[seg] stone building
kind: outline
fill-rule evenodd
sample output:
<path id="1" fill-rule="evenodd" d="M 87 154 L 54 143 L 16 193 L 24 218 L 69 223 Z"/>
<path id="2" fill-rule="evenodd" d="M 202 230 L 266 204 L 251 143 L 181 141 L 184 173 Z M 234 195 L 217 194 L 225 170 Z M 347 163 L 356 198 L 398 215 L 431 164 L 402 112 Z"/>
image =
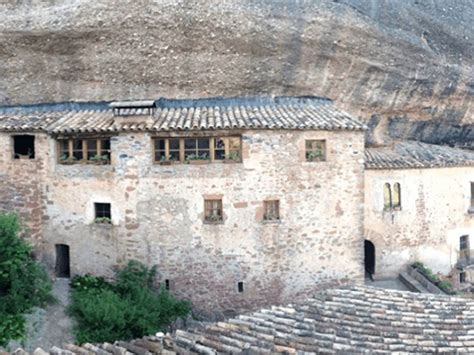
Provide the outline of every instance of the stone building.
<path id="1" fill-rule="evenodd" d="M 434 271 L 446 275 L 451 275 L 453 283 L 461 288 L 474 282 L 474 254 L 470 245 L 474 237 L 474 152 L 465 150 L 416 142 L 398 142 L 390 146 L 365 149 L 365 214 L 364 230 L 366 251 L 375 259 L 375 278 L 394 277 L 408 264 L 418 261 L 423 262 Z"/>
<path id="2" fill-rule="evenodd" d="M 309 97 L 253 99 L 159 100 L 102 104 L 70 104 L 30 107 L 5 108 L 0 118 L 0 210 L 19 211 L 29 229 L 28 233 L 41 259 L 59 276 L 89 273 L 111 276 L 115 266 L 124 264 L 132 258 L 158 267 L 160 282 L 180 296 L 191 299 L 196 307 L 206 312 L 219 311 L 229 314 L 264 304 L 285 302 L 309 294 L 322 287 L 344 283 L 363 283 L 364 125 L 348 115 L 335 109 L 329 100 Z"/>
<path id="3" fill-rule="evenodd" d="M 469 239 L 474 237 L 474 152 L 414 142 L 399 142 L 390 146 L 364 148 L 364 125 L 333 106 L 330 100 L 312 97 L 277 97 L 273 98 L 233 99 L 169 100 L 104 103 L 74 103 L 3 108 L 0 115 L 0 210 L 19 212 L 28 227 L 27 235 L 35 245 L 36 253 L 58 277 L 87 273 L 112 276 L 114 268 L 134 259 L 159 267 L 159 282 L 180 296 L 192 300 L 196 308 L 208 314 L 218 311 L 228 315 L 263 305 L 278 304 L 306 296 L 323 287 L 364 282 L 364 268 L 377 278 L 394 277 L 411 262 L 422 261 L 435 271 L 452 276 L 460 287 L 474 281 Z"/>

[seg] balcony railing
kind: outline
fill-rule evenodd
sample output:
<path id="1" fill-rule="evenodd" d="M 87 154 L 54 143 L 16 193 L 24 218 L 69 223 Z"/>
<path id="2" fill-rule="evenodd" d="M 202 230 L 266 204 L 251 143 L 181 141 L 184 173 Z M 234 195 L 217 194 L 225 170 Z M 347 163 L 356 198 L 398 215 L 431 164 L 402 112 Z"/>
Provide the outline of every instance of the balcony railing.
<path id="1" fill-rule="evenodd" d="M 466 249 L 462 250 L 457 251 L 457 266 L 460 267 L 465 267 L 470 265 L 474 265 L 474 250 Z"/>

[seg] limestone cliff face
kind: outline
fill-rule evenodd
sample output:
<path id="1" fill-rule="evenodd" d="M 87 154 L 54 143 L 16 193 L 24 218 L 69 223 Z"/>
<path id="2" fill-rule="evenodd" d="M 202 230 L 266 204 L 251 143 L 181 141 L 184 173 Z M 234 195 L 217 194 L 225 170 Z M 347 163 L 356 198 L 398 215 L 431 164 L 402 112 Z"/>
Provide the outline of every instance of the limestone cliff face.
<path id="1" fill-rule="evenodd" d="M 415 138 L 430 141 L 474 146 L 473 98 L 474 94 L 474 29 L 474 3 L 470 0 L 323 0 L 319 1 L 289 0 L 157 0 L 153 1 L 135 0 L 55 0 L 45 1 L 0 0 L 0 105 L 74 100 L 78 101 L 170 97 L 239 96 L 263 95 L 315 95 L 331 97 L 342 108 L 362 118 L 375 129 L 371 139 L 382 140 L 390 136 Z"/>

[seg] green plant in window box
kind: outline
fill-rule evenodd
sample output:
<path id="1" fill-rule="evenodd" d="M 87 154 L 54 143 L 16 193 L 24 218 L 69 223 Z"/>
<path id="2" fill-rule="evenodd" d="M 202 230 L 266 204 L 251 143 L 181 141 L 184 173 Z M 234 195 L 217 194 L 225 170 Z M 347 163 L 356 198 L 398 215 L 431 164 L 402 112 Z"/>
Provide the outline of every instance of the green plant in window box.
<path id="1" fill-rule="evenodd" d="M 311 151 L 306 154 L 307 161 L 313 162 L 316 161 L 323 161 L 324 159 L 323 151 L 321 150 L 317 150 L 315 151 Z"/>
<path id="2" fill-rule="evenodd" d="M 77 158 L 73 156 L 68 156 L 67 154 L 63 154 L 59 159 L 61 164 L 69 165 L 74 163 L 77 162 Z"/>
<path id="3" fill-rule="evenodd" d="M 239 153 L 234 151 L 232 152 L 231 152 L 227 155 L 225 161 L 224 159 L 224 163 L 237 163 L 241 162 L 241 158 Z"/>
<path id="4" fill-rule="evenodd" d="M 221 216 L 216 214 L 212 214 L 212 215 L 207 216 L 205 220 L 208 222 L 212 222 L 213 223 L 218 222 L 222 222 L 222 218 Z"/>
<path id="5" fill-rule="evenodd" d="M 186 157 L 186 162 L 190 164 L 198 164 L 196 165 L 208 164 L 210 161 L 210 159 L 208 155 L 204 153 L 204 154 L 201 155 L 197 154 L 191 154 Z"/>
<path id="6" fill-rule="evenodd" d="M 164 155 L 163 154 L 160 158 L 160 165 L 171 165 L 172 161 L 165 158 L 167 157 Z"/>
<path id="7" fill-rule="evenodd" d="M 98 224 L 110 224 L 112 223 L 111 218 L 107 217 L 97 217 L 94 222 Z"/>
<path id="8" fill-rule="evenodd" d="M 99 165 L 104 165 L 109 164 L 109 157 L 106 155 L 102 155 L 96 154 L 90 158 L 90 162 Z"/>

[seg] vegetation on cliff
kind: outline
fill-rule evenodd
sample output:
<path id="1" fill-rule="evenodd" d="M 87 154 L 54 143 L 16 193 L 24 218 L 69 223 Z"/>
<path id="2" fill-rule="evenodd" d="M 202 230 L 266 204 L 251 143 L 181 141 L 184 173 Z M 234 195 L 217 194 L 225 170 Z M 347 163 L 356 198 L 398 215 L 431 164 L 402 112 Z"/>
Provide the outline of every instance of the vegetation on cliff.
<path id="1" fill-rule="evenodd" d="M 18 235 L 21 229 L 18 217 L 14 214 L 0 214 L 0 346 L 6 346 L 10 340 L 19 339 L 24 340 L 26 329 L 25 315 L 35 306 L 42 306 L 52 299 L 51 293 L 52 285 L 45 270 L 34 259 L 32 255 L 32 247 Z"/>
<path id="2" fill-rule="evenodd" d="M 163 288 L 156 288 L 153 281 L 156 275 L 156 267 L 149 269 L 140 263 L 132 261 L 124 268 L 117 271 L 116 276 L 116 281 L 111 283 L 102 278 L 89 275 L 74 277 L 71 283 L 73 291 L 72 296 L 72 301 L 69 311 L 76 321 L 74 332 L 77 343 L 93 342 L 113 342 L 117 340 L 127 340 L 153 334 L 164 329 L 179 317 L 185 317 L 190 311 L 190 304 L 185 301 L 178 300 Z"/>

